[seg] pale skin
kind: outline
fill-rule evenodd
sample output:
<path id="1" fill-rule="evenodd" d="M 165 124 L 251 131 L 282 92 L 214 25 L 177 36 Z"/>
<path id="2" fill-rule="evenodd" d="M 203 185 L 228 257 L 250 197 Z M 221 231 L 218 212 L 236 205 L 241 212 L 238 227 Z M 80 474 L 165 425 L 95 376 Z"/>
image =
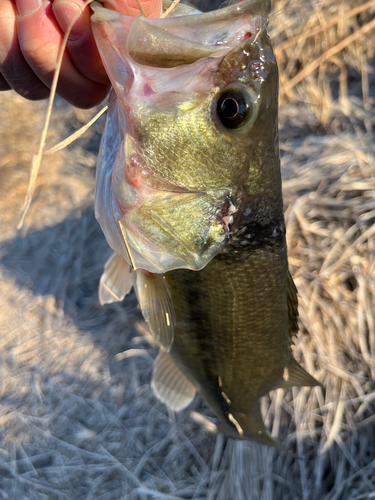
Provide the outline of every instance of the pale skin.
<path id="1" fill-rule="evenodd" d="M 84 0 L 0 0 L 0 90 L 14 90 L 23 97 L 32 100 L 46 99 L 49 95 L 60 47 L 66 30 L 84 4 Z M 90 6 L 87 6 L 74 25 L 68 40 L 66 52 L 63 59 L 57 90 L 58 94 L 76 107 L 89 108 L 100 103 L 108 93 L 110 84 L 99 55 L 91 29 Z M 137 0 L 110 0 L 103 2 L 103 6 L 129 16 L 136 16 L 140 14 Z M 146 17 L 160 17 L 162 10 L 162 0 L 141 0 Z"/>

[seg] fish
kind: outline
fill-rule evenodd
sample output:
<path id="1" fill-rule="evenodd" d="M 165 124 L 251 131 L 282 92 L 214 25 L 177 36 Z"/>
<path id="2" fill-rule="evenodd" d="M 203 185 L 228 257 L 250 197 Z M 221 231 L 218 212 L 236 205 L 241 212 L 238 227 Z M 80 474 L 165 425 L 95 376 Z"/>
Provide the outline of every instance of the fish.
<path id="1" fill-rule="evenodd" d="M 186 408 L 198 392 L 218 419 L 218 430 L 231 438 L 253 440 L 269 445 L 281 447 L 267 432 L 260 412 L 260 398 L 276 388 L 320 385 L 294 359 L 291 346 L 298 329 L 298 306 L 297 291 L 288 268 L 286 234 L 283 207 L 278 130 L 278 69 L 267 32 L 267 19 L 270 9 L 269 0 L 243 0 L 213 12 L 203 13 L 185 5 L 176 7 L 172 17 L 163 19 L 129 18 L 94 4 L 93 30 L 103 62 L 113 86 L 98 162 L 95 213 L 109 244 L 115 252 L 106 265 L 100 284 L 100 299 L 102 303 L 123 299 L 133 283 L 142 313 L 160 350 L 155 361 L 151 385 L 157 397 L 176 412 Z"/>

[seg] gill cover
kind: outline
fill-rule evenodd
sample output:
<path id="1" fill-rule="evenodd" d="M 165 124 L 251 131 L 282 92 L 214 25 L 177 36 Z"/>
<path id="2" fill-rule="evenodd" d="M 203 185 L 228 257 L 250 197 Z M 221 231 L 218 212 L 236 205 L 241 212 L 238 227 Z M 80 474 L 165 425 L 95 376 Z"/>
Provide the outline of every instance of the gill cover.
<path id="1" fill-rule="evenodd" d="M 109 100 L 109 109 L 98 161 L 95 212 L 109 245 L 132 266 L 154 273 L 161 273 L 180 268 L 200 270 L 223 249 L 228 239 L 231 216 L 237 209 L 233 201 L 231 181 L 212 164 L 207 154 L 206 178 L 192 175 L 189 179 L 187 163 L 179 164 L 174 177 L 168 177 L 163 168 L 154 168 L 152 159 L 160 146 L 158 135 L 163 127 L 158 120 L 145 141 L 144 124 L 150 124 L 157 113 L 162 113 L 174 122 L 175 115 L 189 112 L 195 101 L 208 96 L 213 100 L 218 88 L 213 76 L 223 58 L 233 50 L 242 46 L 247 38 L 254 37 L 265 27 L 270 5 L 269 0 L 245 0 L 217 11 L 203 14 L 191 8 L 191 16 L 187 6 L 176 7 L 173 17 L 162 19 L 131 18 L 103 8 L 99 3 L 93 3 L 93 31 L 105 67 L 113 87 Z M 186 157 L 186 148 L 209 148 L 211 144 L 197 133 L 198 144 L 183 144 Z M 173 144 L 163 144 L 170 156 L 164 162 L 173 161 L 174 154 L 178 161 L 179 149 Z M 237 161 L 234 147 L 232 162 Z M 176 128 L 183 126 L 183 116 Z M 223 157 L 219 161 L 224 164 L 228 160 Z M 186 176 L 179 178 L 179 171 Z M 238 164 L 244 161 L 238 156 Z"/>

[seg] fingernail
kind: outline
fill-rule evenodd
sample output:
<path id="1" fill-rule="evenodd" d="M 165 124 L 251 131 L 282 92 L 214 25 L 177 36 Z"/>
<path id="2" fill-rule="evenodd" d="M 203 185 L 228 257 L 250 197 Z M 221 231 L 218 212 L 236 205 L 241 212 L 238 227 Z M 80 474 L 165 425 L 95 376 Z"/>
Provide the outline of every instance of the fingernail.
<path id="1" fill-rule="evenodd" d="M 71 24 L 78 14 L 81 12 L 81 14 L 71 29 L 68 39 L 70 41 L 77 41 L 86 33 L 87 27 L 85 16 L 82 12 L 80 8 L 76 5 L 68 1 L 62 0 L 53 3 L 52 6 L 53 12 L 60 27 L 64 34 L 71 25 Z"/>
<path id="2" fill-rule="evenodd" d="M 16 4 L 18 13 L 20 16 L 24 16 L 29 15 L 35 12 L 40 6 L 42 4 L 42 0 L 16 0 Z"/>

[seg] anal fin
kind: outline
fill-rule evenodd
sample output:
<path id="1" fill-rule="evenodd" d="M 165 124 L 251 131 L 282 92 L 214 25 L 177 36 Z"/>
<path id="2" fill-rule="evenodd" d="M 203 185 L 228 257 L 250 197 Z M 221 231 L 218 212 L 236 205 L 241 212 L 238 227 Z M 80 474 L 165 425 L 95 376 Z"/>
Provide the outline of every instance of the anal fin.
<path id="1" fill-rule="evenodd" d="M 160 352 L 155 360 L 152 381 L 152 388 L 155 394 L 162 402 L 175 411 L 180 411 L 189 405 L 194 398 L 196 390 L 194 386 L 186 377 L 168 354 L 160 350 Z"/>
<path id="2" fill-rule="evenodd" d="M 283 379 L 277 386 L 279 388 L 285 388 L 297 386 L 316 386 L 321 385 L 320 383 L 300 366 L 294 358 L 291 359 L 287 366 L 284 368 Z"/>
<path id="3" fill-rule="evenodd" d="M 103 273 L 100 279 L 98 294 L 99 296 L 99 301 L 101 305 L 118 301 L 122 301 L 127 294 L 131 291 L 133 284 L 130 265 L 121 257 L 115 252 L 114 252 L 105 264 Z"/>

